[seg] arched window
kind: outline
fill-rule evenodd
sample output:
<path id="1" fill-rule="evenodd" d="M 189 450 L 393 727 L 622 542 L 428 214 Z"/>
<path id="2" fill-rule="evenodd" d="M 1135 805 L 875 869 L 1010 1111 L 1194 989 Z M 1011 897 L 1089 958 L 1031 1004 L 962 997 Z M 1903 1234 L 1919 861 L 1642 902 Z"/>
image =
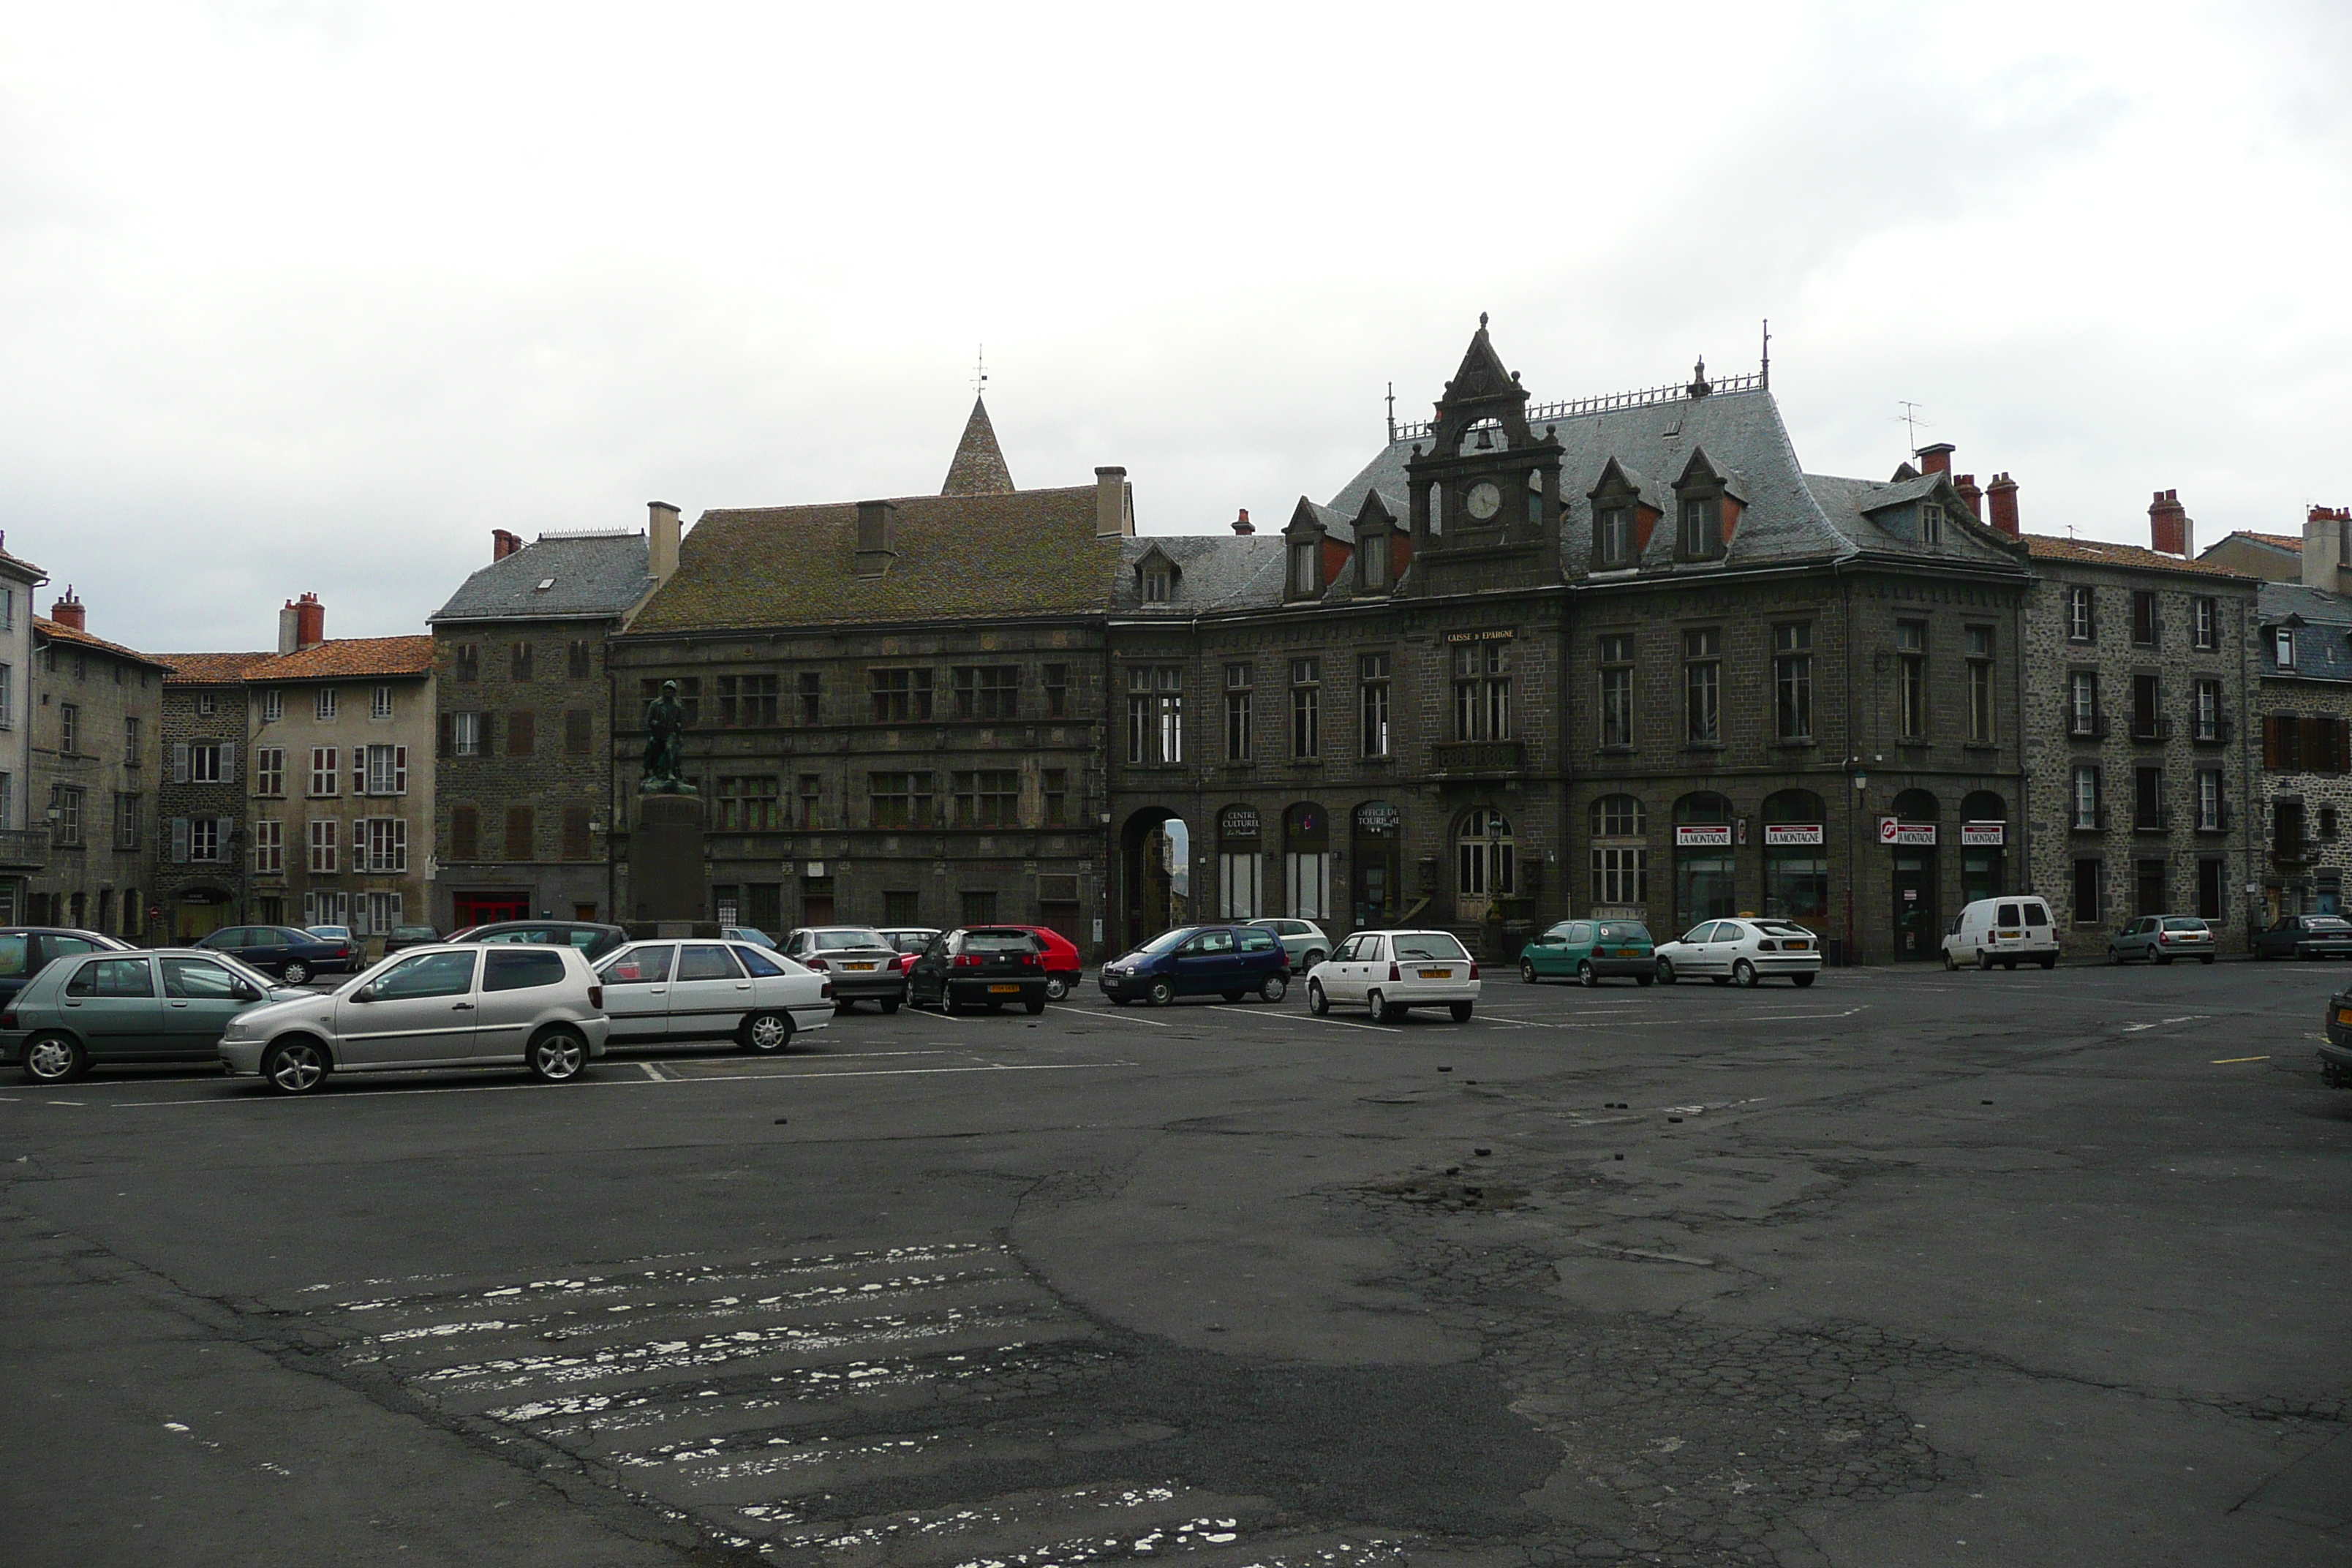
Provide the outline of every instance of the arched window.
<path id="1" fill-rule="evenodd" d="M 1826 809 L 1822 798 L 1811 791 L 1790 789 L 1768 796 L 1762 805 L 1765 915 L 1809 922 L 1825 921 L 1829 913 L 1828 863 L 1826 853 Z"/>
<path id="2" fill-rule="evenodd" d="M 1492 900 L 1516 894 L 1515 847 L 1511 824 L 1500 812 L 1478 807 L 1466 815 L 1456 836 L 1458 917 L 1469 921 L 1483 920 Z"/>
<path id="3" fill-rule="evenodd" d="M 1996 897 L 2010 890 L 2006 872 L 2006 802 L 1999 793 L 1981 790 L 1966 795 L 1961 802 L 1958 837 L 1961 852 L 1961 896 L 1964 902 Z"/>
<path id="4" fill-rule="evenodd" d="M 1675 806 L 1675 917 L 1685 929 L 1699 920 L 1730 917 L 1738 913 L 1735 887 L 1736 864 L 1732 802 L 1714 792 L 1696 792 L 1679 798 Z"/>
<path id="5" fill-rule="evenodd" d="M 1293 918 L 1319 921 L 1330 917 L 1330 860 L 1328 815 L 1318 804 L 1298 803 L 1286 809 L 1284 816 L 1284 844 L 1286 914 Z"/>
<path id="6" fill-rule="evenodd" d="M 1905 823 L 1933 823 L 1938 820 L 1940 807 L 1936 796 L 1926 790 L 1914 788 L 1903 791 L 1895 797 L 1892 805 L 1893 815 Z"/>
<path id="7" fill-rule="evenodd" d="M 1224 920 L 1244 921 L 1258 918 L 1263 876 L 1262 837 L 1259 813 L 1254 805 L 1235 805 L 1223 808 L 1218 815 L 1219 894 L 1219 916 Z"/>

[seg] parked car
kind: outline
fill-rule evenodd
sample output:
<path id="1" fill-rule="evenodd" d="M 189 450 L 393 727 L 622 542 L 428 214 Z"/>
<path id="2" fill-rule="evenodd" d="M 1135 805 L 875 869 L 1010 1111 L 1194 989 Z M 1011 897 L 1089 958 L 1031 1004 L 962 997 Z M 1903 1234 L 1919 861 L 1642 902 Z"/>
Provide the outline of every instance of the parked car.
<path id="1" fill-rule="evenodd" d="M 1015 927 L 980 927 L 950 931 L 936 936 L 905 975 L 909 1004 L 918 1006 L 936 1006 L 953 1014 L 971 1005 L 992 1011 L 1016 1001 L 1031 1015 L 1040 1015 L 1047 1005 L 1044 946 L 1028 930 Z"/>
<path id="2" fill-rule="evenodd" d="M 1303 919 L 1268 917 L 1244 922 L 1276 934 L 1287 956 L 1292 973 L 1303 974 L 1328 955 L 1334 945 L 1330 937 L 1314 921 Z"/>
<path id="3" fill-rule="evenodd" d="M 1311 969 L 1307 980 L 1308 1010 L 1319 1016 L 1334 1005 L 1365 1005 L 1378 1022 L 1400 1022 L 1412 1006 L 1445 1005 L 1455 1023 L 1469 1022 L 1481 990 L 1480 967 L 1452 933 L 1437 930 L 1358 932 L 1342 942 L 1331 957 Z"/>
<path id="4" fill-rule="evenodd" d="M 130 944 L 99 933 L 70 928 L 14 927 L 0 929 L 0 1006 L 16 994 L 49 963 L 58 958 L 98 952 L 131 950 Z"/>
<path id="5" fill-rule="evenodd" d="M 1070 940 L 1050 928 L 1024 925 L 1016 929 L 1024 930 L 1038 939 L 1043 947 L 1046 972 L 1046 994 L 1050 1001 L 1061 1001 L 1083 981 L 1083 965 L 1078 949 Z"/>
<path id="6" fill-rule="evenodd" d="M 720 938 L 731 942 L 746 942 L 772 950 L 779 950 L 779 945 L 774 938 L 756 928 L 731 926 L 720 928 Z"/>
<path id="7" fill-rule="evenodd" d="M 1165 932 L 1103 965 L 1097 977 L 1099 987 L 1115 1005 L 1127 1005 L 1139 998 L 1161 1006 L 1187 994 L 1216 994 L 1232 1003 L 1254 994 L 1265 1002 L 1279 1002 L 1286 994 L 1292 961 L 1276 933 L 1258 922 L 1244 925 L 1186 926 Z"/>
<path id="8" fill-rule="evenodd" d="M 596 965 L 605 1015 L 611 1019 L 610 1046 L 649 1045 L 730 1037 L 746 1052 L 772 1056 L 787 1050 L 795 1033 L 828 1025 L 835 1009 L 832 981 L 772 950 L 751 942 L 661 941 L 630 942 Z"/>
<path id="9" fill-rule="evenodd" d="M 438 942 L 443 940 L 436 928 L 430 925 L 400 925 L 394 928 L 384 938 L 383 951 L 385 956 L 414 946 Z"/>
<path id="10" fill-rule="evenodd" d="M 26 1080 L 44 1085 L 69 1081 L 95 1067 L 131 1063 L 218 1060 L 218 1041 L 232 1017 L 261 1001 L 308 996 L 310 993 L 278 987 L 269 977 L 223 953 L 190 948 L 142 952 L 111 949 L 79 954 L 48 965 L 0 1010 L 0 1061 L 21 1065 Z"/>
<path id="11" fill-rule="evenodd" d="M 2268 930 L 2256 933 L 2252 941 L 2254 956 L 2260 959 L 2291 957 L 2300 959 L 2352 958 L 2352 921 L 2331 915 L 2284 915 Z"/>
<path id="12" fill-rule="evenodd" d="M 2021 960 L 2036 963 L 2044 969 L 2054 968 L 2059 952 L 2057 934 L 2045 900 L 2028 895 L 2011 895 L 2004 898 L 1975 900 L 1966 904 L 1940 942 L 1946 970 L 1956 970 L 1965 963 L 1988 971 L 1997 963 L 2012 972 Z"/>
<path id="13" fill-rule="evenodd" d="M 2324 1024 L 2325 1038 L 2317 1050 L 2324 1082 L 2331 1088 L 2352 1088 L 2352 987 L 2338 992 L 2330 998 Z"/>
<path id="14" fill-rule="evenodd" d="M 436 944 L 394 954 L 331 992 L 253 1005 L 230 1019 L 218 1045 L 219 1058 L 229 1074 L 259 1077 L 270 1091 L 292 1096 L 315 1092 L 332 1073 L 520 1065 L 541 1082 L 571 1081 L 604 1051 L 610 1023 L 603 1010 L 604 993 L 583 955 L 569 944 Z"/>
<path id="15" fill-rule="evenodd" d="M 783 955 L 831 980 L 836 1009 L 848 1012 L 858 1000 L 875 1000 L 885 1014 L 895 1013 L 908 996 L 908 973 L 899 966 L 900 954 L 877 930 L 860 927 L 801 928 L 789 933 L 781 948 Z"/>
<path id="16" fill-rule="evenodd" d="M 1520 978 L 1530 984 L 1546 978 L 1573 976 L 1589 988 L 1610 976 L 1628 976 L 1645 987 L 1657 978 L 1653 940 L 1644 924 L 1628 920 L 1582 920 L 1562 921 L 1535 938 L 1524 947 L 1520 958 Z"/>
<path id="17" fill-rule="evenodd" d="M 914 961 L 941 931 L 937 928 L 886 928 L 878 932 L 900 955 L 898 967 L 902 974 L 910 969 Z"/>
<path id="18" fill-rule="evenodd" d="M 194 945 L 231 954 L 247 965 L 278 978 L 290 985 L 301 985 L 317 974 L 346 973 L 366 967 L 359 945 L 348 939 L 322 938 L 299 929 L 272 925 L 223 927 L 205 936 Z"/>
<path id="19" fill-rule="evenodd" d="M 2138 959 L 2148 959 L 2160 965 L 2171 963 L 2178 957 L 2194 957 L 2210 965 L 2216 958 L 2216 940 L 2206 921 L 2195 916 L 2167 915 L 2139 917 L 2111 936 L 2107 952 L 2108 963 L 2118 964 Z"/>
<path id="20" fill-rule="evenodd" d="M 627 932 L 618 925 L 584 921 L 522 921 L 490 923 L 467 928 L 444 940 L 450 942 L 546 945 L 568 945 L 582 952 L 592 965 L 627 942 Z"/>
<path id="21" fill-rule="evenodd" d="M 302 927 L 308 933 L 324 940 L 341 942 L 348 943 L 354 941 L 353 932 L 350 927 L 338 924 L 320 924 Z"/>
<path id="22" fill-rule="evenodd" d="M 1767 977 L 1785 976 L 1800 988 L 1812 984 L 1823 963 L 1820 939 L 1807 928 L 1782 920 L 1745 918 L 1700 922 L 1677 940 L 1655 947 L 1656 975 L 1661 983 L 1674 984 L 1680 978 L 1704 976 L 1715 984 L 1752 987 Z"/>

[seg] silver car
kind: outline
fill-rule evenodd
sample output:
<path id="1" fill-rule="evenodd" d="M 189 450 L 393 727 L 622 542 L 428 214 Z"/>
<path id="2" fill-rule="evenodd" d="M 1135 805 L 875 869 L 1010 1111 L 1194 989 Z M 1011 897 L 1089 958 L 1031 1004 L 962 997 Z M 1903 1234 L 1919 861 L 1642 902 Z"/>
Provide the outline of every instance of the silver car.
<path id="1" fill-rule="evenodd" d="M 773 950 L 749 942 L 663 941 L 631 942 L 600 962 L 596 971 L 611 1027 L 608 1041 L 614 1046 L 658 1045 L 730 1037 L 746 1052 L 766 1055 L 785 1052 L 796 1032 L 829 1026 L 835 1009 L 832 981 Z"/>
<path id="2" fill-rule="evenodd" d="M 583 954 L 568 945 L 434 945 L 404 950 L 325 994 L 254 1005 L 231 1019 L 218 1044 L 221 1063 L 232 1075 L 258 1076 L 273 1092 L 296 1095 L 317 1091 L 330 1073 L 520 1065 L 543 1082 L 562 1082 L 580 1077 L 590 1059 L 603 1055 L 611 1023 L 603 1013 L 603 992 Z"/>
<path id="3" fill-rule="evenodd" d="M 2208 923 L 2201 918 L 2178 915 L 2141 916 L 2110 937 L 2107 954 L 2110 964 L 2147 958 L 2158 964 L 2169 964 L 2177 957 L 2193 957 L 2209 965 L 2216 960 L 2217 942 Z"/>
<path id="4" fill-rule="evenodd" d="M 1304 974 L 1328 957 L 1334 947 L 1333 940 L 1315 922 L 1305 919 L 1267 917 L 1250 921 L 1244 923 L 1274 932 L 1281 942 L 1294 974 Z"/>

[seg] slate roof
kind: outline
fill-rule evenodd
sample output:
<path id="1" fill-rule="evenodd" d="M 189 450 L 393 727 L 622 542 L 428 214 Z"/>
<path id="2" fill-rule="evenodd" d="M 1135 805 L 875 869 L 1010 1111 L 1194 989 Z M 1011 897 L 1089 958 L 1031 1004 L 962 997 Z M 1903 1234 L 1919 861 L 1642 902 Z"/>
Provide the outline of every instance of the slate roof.
<path id="1" fill-rule="evenodd" d="M 234 652 L 223 653 L 163 654 L 155 657 L 170 669 L 165 684 L 206 685 L 236 684 L 241 681 L 248 668 L 280 657 L 274 652 Z"/>
<path id="2" fill-rule="evenodd" d="M 101 652 L 110 656 L 169 671 L 171 667 L 163 659 L 108 641 L 49 618 L 36 616 L 32 622 L 36 632 L 56 642 Z"/>
<path id="3" fill-rule="evenodd" d="M 895 556 L 883 574 L 871 578 L 856 575 L 858 507 L 853 503 L 706 511 L 684 540 L 679 566 L 632 622 L 632 634 L 950 618 L 998 618 L 1043 614 L 1100 612 L 1108 601 L 1124 540 L 1095 536 L 1097 488 L 1089 486 L 993 494 L 901 498 L 892 502 Z"/>
<path id="4" fill-rule="evenodd" d="M 428 635 L 368 638 L 331 639 L 297 653 L 269 656 L 245 669 L 243 678 L 247 683 L 344 678 L 422 676 L 432 672 L 435 639 Z"/>
<path id="5" fill-rule="evenodd" d="M 940 494 L 944 496 L 1013 493 L 1016 490 L 984 405 L 984 399 L 977 398 L 955 452 Z"/>
<path id="6" fill-rule="evenodd" d="M 2266 636 L 2261 638 L 2262 674 L 2273 678 L 2352 681 L 2352 597 L 2292 583 L 2265 583 L 2257 600 L 2259 620 L 2267 629 L 2296 617 L 2306 629 L 2295 637 L 2295 668 L 2283 672 L 2276 667 L 2273 639 Z"/>
<path id="7" fill-rule="evenodd" d="M 1284 539 L 1277 533 L 1143 536 L 1121 541 L 1120 564 L 1111 594 L 1110 609 L 1121 615 L 1165 615 L 1176 619 L 1212 613 L 1279 606 L 1283 595 Z M 1163 554 L 1176 566 L 1178 574 L 1171 598 L 1164 603 L 1144 604 L 1136 569 L 1148 555 Z"/>
<path id="8" fill-rule="evenodd" d="M 2105 565 L 2228 579 L 2250 584 L 2260 580 L 2210 562 L 2165 554 L 2143 547 L 2105 541 L 2024 535 L 2032 560 Z"/>
<path id="9" fill-rule="evenodd" d="M 546 533 L 511 554 L 475 571 L 428 622 L 621 616 L 642 599 L 652 584 L 647 570 L 649 543 L 642 531 L 614 533 Z M 551 579 L 551 585 L 542 591 L 538 585 Z"/>

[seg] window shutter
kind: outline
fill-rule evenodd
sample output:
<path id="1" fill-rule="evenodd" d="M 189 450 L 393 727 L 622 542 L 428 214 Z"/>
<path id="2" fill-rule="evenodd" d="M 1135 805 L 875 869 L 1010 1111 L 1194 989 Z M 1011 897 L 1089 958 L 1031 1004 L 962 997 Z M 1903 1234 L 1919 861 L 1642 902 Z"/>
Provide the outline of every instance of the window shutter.
<path id="1" fill-rule="evenodd" d="M 355 797 L 364 797 L 368 793 L 366 767 L 367 763 L 367 748 L 363 746 L 353 746 L 351 794 Z"/>
<path id="2" fill-rule="evenodd" d="M 348 868 L 354 875 L 369 870 L 367 820 L 363 818 L 355 818 L 351 821 L 350 858 Z"/>
<path id="3" fill-rule="evenodd" d="M 478 714 L 477 754 L 486 757 L 495 754 L 496 723 L 497 714 L 487 710 Z"/>
<path id="4" fill-rule="evenodd" d="M 394 795 L 405 795 L 407 783 L 408 748 L 404 745 L 394 747 Z"/>
<path id="5" fill-rule="evenodd" d="M 173 817 L 171 821 L 171 859 L 175 863 L 187 863 L 190 852 L 190 820 L 185 817 Z"/>
<path id="6" fill-rule="evenodd" d="M 303 897 L 303 921 L 306 926 L 321 923 L 317 917 L 317 908 L 320 895 L 314 891 L 306 891 Z"/>
<path id="7" fill-rule="evenodd" d="M 220 745 L 221 784 L 233 784 L 237 782 L 237 745 L 232 742 Z"/>
<path id="8" fill-rule="evenodd" d="M 389 922 L 385 928 L 387 931 L 401 923 L 404 916 L 403 894 L 396 891 L 388 895 L 387 905 Z"/>
<path id="9" fill-rule="evenodd" d="M 171 762 L 173 783 L 184 784 L 190 782 L 190 747 L 188 742 L 173 742 Z"/>
<path id="10" fill-rule="evenodd" d="M 2333 755 L 2332 737 L 2328 732 L 2328 721 L 2324 718 L 2306 717 L 2298 720 L 2297 753 L 2293 761 L 2296 771 L 2324 771 Z"/>
<path id="11" fill-rule="evenodd" d="M 436 755 L 446 759 L 453 754 L 453 714 L 446 712 L 438 715 Z"/>
<path id="12" fill-rule="evenodd" d="M 407 868 L 407 822 L 404 819 L 394 819 L 391 826 L 392 849 L 393 863 L 389 868 L 394 871 L 404 873 Z"/>

